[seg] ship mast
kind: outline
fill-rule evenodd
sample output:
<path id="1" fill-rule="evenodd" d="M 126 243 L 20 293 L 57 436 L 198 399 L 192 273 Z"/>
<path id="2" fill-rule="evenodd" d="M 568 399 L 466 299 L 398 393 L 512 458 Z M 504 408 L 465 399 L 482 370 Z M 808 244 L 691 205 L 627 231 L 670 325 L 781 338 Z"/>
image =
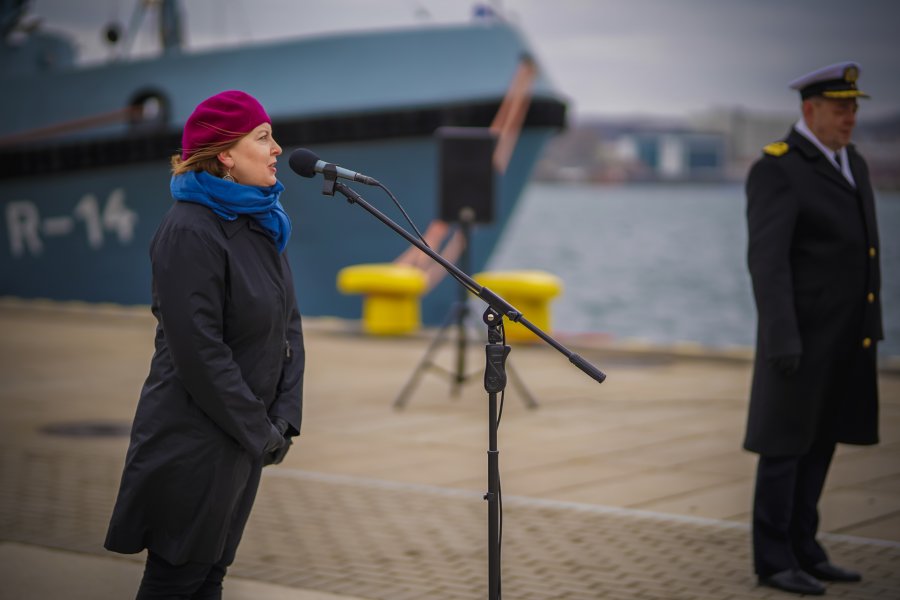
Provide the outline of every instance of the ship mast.
<path id="1" fill-rule="evenodd" d="M 127 57 L 145 15 L 150 10 L 156 10 L 158 17 L 158 26 L 159 40 L 164 55 L 176 55 L 182 52 L 184 44 L 182 21 L 179 3 L 177 0 L 140 0 L 136 5 L 127 32 L 127 36 L 124 42 L 122 55 Z"/>
<path id="2" fill-rule="evenodd" d="M 165 54 L 179 54 L 183 48 L 183 33 L 181 16 L 177 0 L 162 0 L 159 15 L 159 29 L 161 45 Z"/>

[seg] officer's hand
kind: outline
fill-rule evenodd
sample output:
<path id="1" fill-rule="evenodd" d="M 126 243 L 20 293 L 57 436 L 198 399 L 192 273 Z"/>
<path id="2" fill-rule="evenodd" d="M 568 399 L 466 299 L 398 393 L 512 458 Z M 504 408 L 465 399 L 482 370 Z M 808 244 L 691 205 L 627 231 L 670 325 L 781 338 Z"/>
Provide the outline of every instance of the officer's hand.
<path id="1" fill-rule="evenodd" d="M 790 376 L 794 374 L 798 371 L 800 365 L 801 357 L 800 355 L 790 355 L 786 356 L 774 358 L 770 361 L 773 367 L 781 374 L 785 376 Z"/>

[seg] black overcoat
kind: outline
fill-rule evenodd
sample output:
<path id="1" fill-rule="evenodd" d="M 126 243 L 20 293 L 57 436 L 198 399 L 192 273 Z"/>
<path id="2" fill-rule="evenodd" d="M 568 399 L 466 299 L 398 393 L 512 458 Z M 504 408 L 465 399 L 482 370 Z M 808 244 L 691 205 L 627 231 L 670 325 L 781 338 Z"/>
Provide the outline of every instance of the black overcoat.
<path id="1" fill-rule="evenodd" d="M 305 355 L 300 318 L 287 256 L 278 251 L 270 236 L 251 218 L 243 216 L 229 223 L 199 204 L 176 202 L 165 216 L 149 247 L 153 271 L 152 310 L 157 320 L 154 357 L 138 403 L 119 492 L 104 545 L 113 552 L 136 553 L 147 547 L 171 563 L 232 561 L 254 500 L 260 477 L 263 450 L 270 435 L 270 420 L 278 415 L 289 423 L 291 435 L 300 433 Z"/>
<path id="2" fill-rule="evenodd" d="M 877 340 L 883 339 L 880 296 L 879 246 L 873 194 L 866 163 L 852 145 L 848 147 L 849 162 L 856 184 L 855 190 L 814 144 L 793 129 L 777 152 L 765 155 L 752 166 L 747 182 L 748 262 L 758 314 L 757 346 L 744 448 L 769 456 L 804 454 L 817 438 L 856 444 L 873 444 L 878 442 Z M 800 368 L 794 375 L 784 376 L 771 365 L 772 358 L 801 354 Z"/>

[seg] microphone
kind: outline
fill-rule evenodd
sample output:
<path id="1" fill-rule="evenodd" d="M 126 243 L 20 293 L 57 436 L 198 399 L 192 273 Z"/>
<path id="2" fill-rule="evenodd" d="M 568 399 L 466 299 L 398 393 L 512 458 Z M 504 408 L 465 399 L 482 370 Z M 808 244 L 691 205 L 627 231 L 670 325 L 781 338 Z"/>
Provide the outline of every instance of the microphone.
<path id="1" fill-rule="evenodd" d="M 380 186 L 380 184 L 376 179 L 348 169 L 322 161 L 314 152 L 304 148 L 300 148 L 291 153 L 289 160 L 289 165 L 294 172 L 303 177 L 310 178 L 314 177 L 316 173 L 323 173 L 326 168 L 330 166 L 335 168 L 337 177 L 347 179 L 368 185 Z"/>

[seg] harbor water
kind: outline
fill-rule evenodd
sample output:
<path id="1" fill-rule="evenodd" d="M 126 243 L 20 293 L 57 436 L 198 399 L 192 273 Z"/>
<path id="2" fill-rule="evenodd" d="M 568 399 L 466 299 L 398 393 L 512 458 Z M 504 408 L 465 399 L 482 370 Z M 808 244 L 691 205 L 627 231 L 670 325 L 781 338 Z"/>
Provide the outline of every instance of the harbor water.
<path id="1" fill-rule="evenodd" d="M 632 339 L 664 344 L 693 342 L 712 347 L 751 346 L 755 343 L 755 311 L 746 260 L 745 198 L 742 184 L 673 184 L 584 185 L 532 182 L 527 188 L 488 266 L 492 269 L 541 269 L 561 277 L 565 290 L 552 304 L 553 330 L 560 332 L 596 332 L 608 334 L 617 340 Z M 900 192 L 876 192 L 881 245 L 882 295 L 886 338 L 879 349 L 882 356 L 900 356 L 900 236 Z"/>

